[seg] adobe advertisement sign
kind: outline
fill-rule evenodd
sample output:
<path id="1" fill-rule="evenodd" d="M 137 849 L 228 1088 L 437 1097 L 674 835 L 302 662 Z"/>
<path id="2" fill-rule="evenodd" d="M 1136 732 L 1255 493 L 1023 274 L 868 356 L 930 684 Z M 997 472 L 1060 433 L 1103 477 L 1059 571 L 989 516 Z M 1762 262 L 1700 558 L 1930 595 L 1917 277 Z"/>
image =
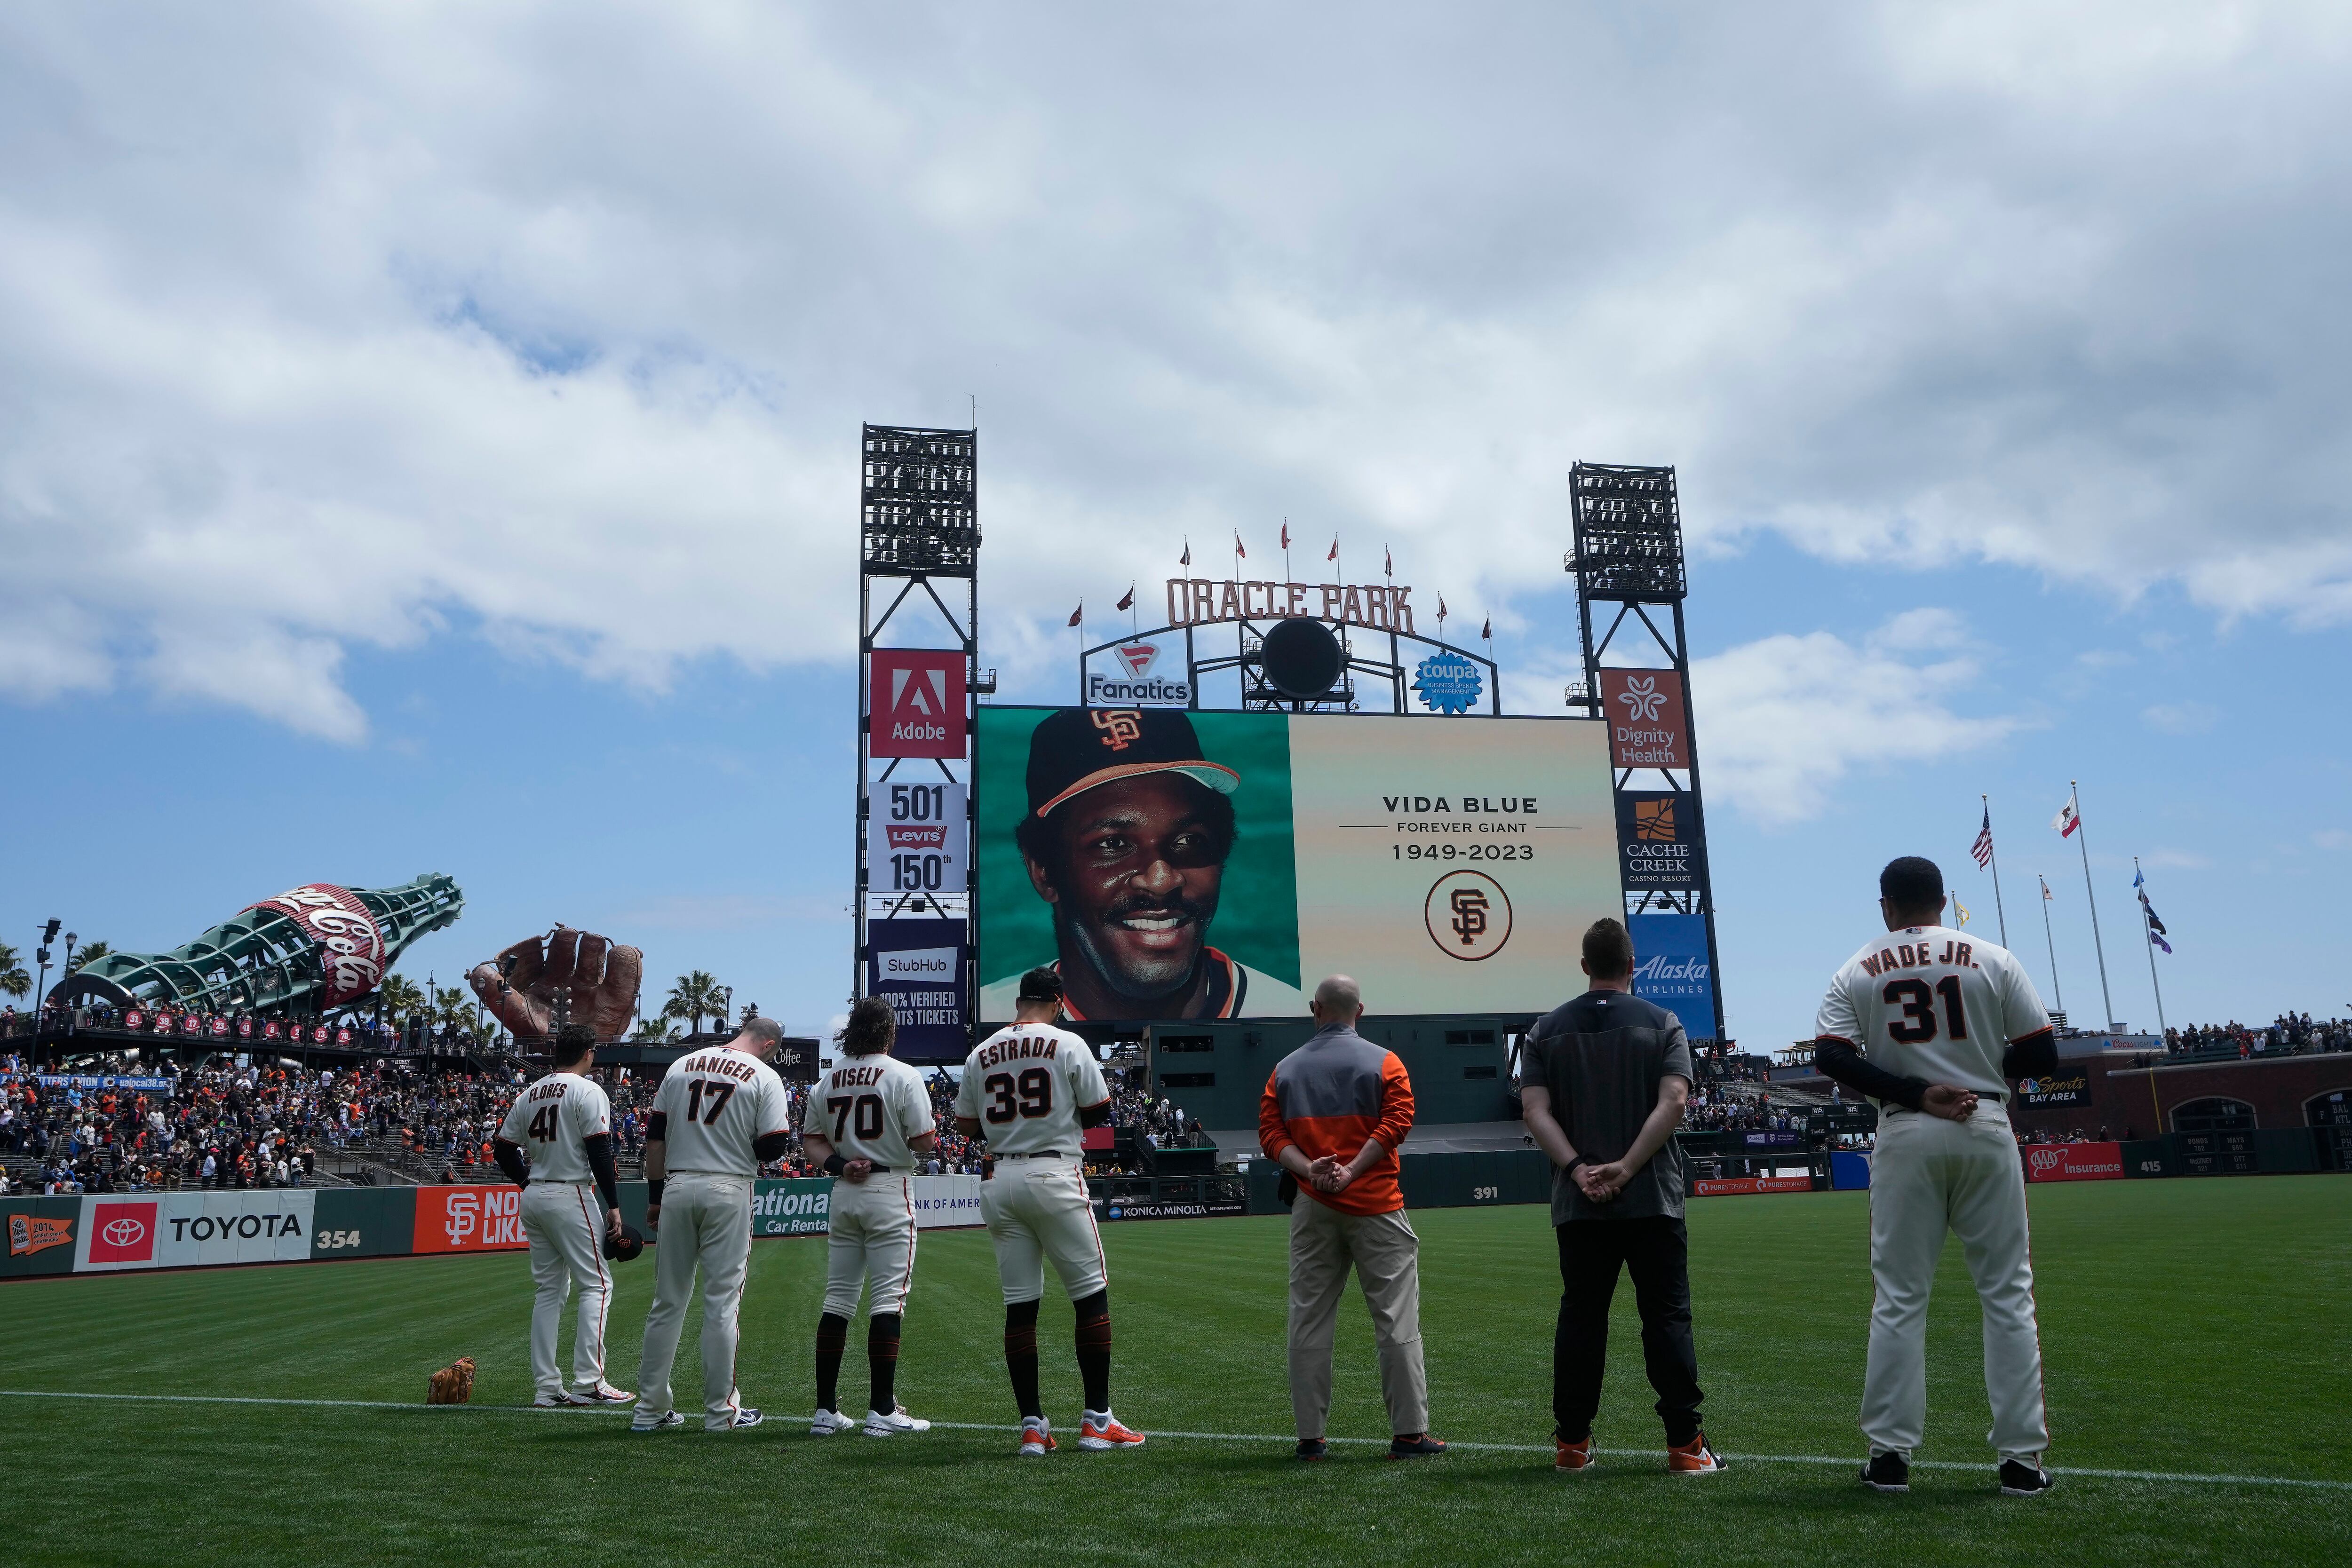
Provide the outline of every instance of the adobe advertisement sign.
<path id="1" fill-rule="evenodd" d="M 1715 984 L 1704 915 L 1674 914 L 1633 915 L 1628 923 L 1635 956 L 1633 994 L 1672 1011 L 1681 1019 L 1687 1037 L 1693 1040 L 1716 1038 Z"/>
<path id="2" fill-rule="evenodd" d="M 966 928 L 961 919 L 894 918 L 870 921 L 867 926 L 868 959 L 867 993 L 889 1000 L 898 1019 L 895 1055 L 913 1063 L 959 1062 L 970 1052 Z"/>
<path id="3" fill-rule="evenodd" d="M 79 1272 L 310 1260 L 315 1189 L 164 1193 L 150 1197 L 92 1197 L 84 1200 L 79 1236 L 74 1241 L 74 1269 Z"/>
<path id="4" fill-rule="evenodd" d="M 2029 1145 L 2023 1149 L 2028 1179 L 2036 1182 L 2122 1179 L 2125 1176 L 2121 1145 L 2115 1142 L 2055 1145 Z"/>
<path id="5" fill-rule="evenodd" d="M 385 943 L 370 910 L 349 890 L 332 884 L 314 883 L 294 888 L 248 907 L 271 909 L 289 917 L 318 946 L 324 977 L 324 996 L 320 1010 L 331 1010 L 374 989 L 383 980 L 385 967 Z M 184 1032 L 196 1033 L 196 1021 L 192 1014 L 184 1025 Z"/>
<path id="6" fill-rule="evenodd" d="M 869 693 L 871 737 L 870 755 L 875 758 L 961 758 L 967 751 L 967 657 L 959 650 L 876 649 L 871 655 Z"/>
<path id="7" fill-rule="evenodd" d="M 967 825 L 965 785 L 953 779 L 894 779 L 873 788 L 867 828 L 868 894 L 891 903 L 916 896 L 962 896 L 967 891 Z"/>
<path id="8" fill-rule="evenodd" d="M 1599 671 L 1603 713 L 1609 726 L 1612 762 L 1618 768 L 1677 768 L 1690 767 L 1689 732 L 1682 678 L 1675 670 L 1605 668 Z"/>
<path id="9" fill-rule="evenodd" d="M 1622 883 L 1629 889 L 1696 889 L 1704 879 L 1704 851 L 1696 837 L 1696 799 L 1688 793 L 1666 792 L 1622 792 L 1615 797 Z"/>
<path id="10" fill-rule="evenodd" d="M 514 1249 L 529 1246 L 519 1214 L 522 1189 L 505 1183 L 493 1185 L 432 1186 L 416 1188 L 412 1249 L 418 1254 Z"/>

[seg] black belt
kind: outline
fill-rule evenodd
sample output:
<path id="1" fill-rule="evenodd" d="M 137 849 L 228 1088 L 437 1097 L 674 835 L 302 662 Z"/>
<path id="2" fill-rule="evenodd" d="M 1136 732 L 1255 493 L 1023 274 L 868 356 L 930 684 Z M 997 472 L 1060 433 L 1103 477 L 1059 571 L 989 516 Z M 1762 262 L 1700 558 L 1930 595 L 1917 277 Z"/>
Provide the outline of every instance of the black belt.
<path id="1" fill-rule="evenodd" d="M 2001 1092 L 1969 1091 L 1980 1101 L 1988 1101 L 1994 1103 L 2003 1103 L 2006 1098 Z M 1927 1113 L 1923 1111 L 1915 1113 L 1910 1107 L 1892 1104 L 1884 1107 L 1887 1114 L 1907 1113 Z"/>
<path id="2" fill-rule="evenodd" d="M 1052 1150 L 1024 1153 L 1011 1153 L 995 1155 L 991 1157 L 999 1160 L 1013 1160 L 1055 1158 L 1066 1157 L 1062 1152 Z"/>

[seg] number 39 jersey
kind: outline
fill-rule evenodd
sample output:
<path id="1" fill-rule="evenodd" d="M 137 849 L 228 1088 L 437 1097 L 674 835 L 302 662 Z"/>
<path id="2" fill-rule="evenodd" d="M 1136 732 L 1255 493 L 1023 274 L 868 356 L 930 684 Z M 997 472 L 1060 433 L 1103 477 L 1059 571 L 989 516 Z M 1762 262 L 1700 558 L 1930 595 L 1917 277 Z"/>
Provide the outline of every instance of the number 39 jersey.
<path id="1" fill-rule="evenodd" d="M 1041 1023 L 1022 1023 L 1003 1028 L 977 1047 L 966 1060 L 955 1113 L 979 1121 L 992 1155 L 1036 1154 L 1051 1151 L 1075 1155 L 1082 1150 L 1082 1129 L 1076 1113 L 1107 1103 L 1110 1093 L 1090 1046 L 1077 1034 Z"/>
<path id="2" fill-rule="evenodd" d="M 609 1099 L 601 1086 L 577 1072 L 555 1071 L 543 1077 L 519 1094 L 499 1129 L 499 1136 L 523 1148 L 528 1156 L 532 1182 L 587 1182 L 593 1179 L 583 1145 L 586 1137 L 610 1133 Z"/>
<path id="3" fill-rule="evenodd" d="M 934 1117 L 921 1073 L 912 1066 L 879 1054 L 844 1058 L 839 1065 L 823 1075 L 808 1093 L 802 1131 L 826 1138 L 845 1161 L 864 1159 L 894 1173 L 908 1173 L 915 1160 L 908 1140 L 935 1130 Z"/>
<path id="4" fill-rule="evenodd" d="M 681 1059 L 669 1069 L 656 1092 L 652 1110 L 664 1117 L 664 1165 L 667 1173 L 701 1172 L 748 1177 L 756 1176 L 758 1161 L 752 1147 L 755 1137 L 791 1130 L 788 1094 L 772 1067 L 748 1053 L 719 1046 Z"/>
<path id="5" fill-rule="evenodd" d="M 1833 979 L 1817 1015 L 1816 1034 L 1847 1040 L 1874 1064 L 1895 1073 L 1990 1093 L 2007 1092 L 2000 1067 L 2007 1045 L 2051 1028 L 2050 1019 L 2021 965 L 2008 950 L 1937 925 L 1887 932 L 1848 960 Z"/>

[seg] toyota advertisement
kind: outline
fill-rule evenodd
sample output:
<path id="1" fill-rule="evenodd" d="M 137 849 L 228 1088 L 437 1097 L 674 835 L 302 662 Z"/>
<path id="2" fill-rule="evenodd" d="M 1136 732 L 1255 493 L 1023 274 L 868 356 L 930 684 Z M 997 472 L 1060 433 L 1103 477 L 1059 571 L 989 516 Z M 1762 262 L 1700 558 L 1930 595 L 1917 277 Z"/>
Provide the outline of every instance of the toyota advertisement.
<path id="1" fill-rule="evenodd" d="M 140 1197 L 106 1197 L 85 1199 L 79 1234 L 74 1240 L 74 1271 L 89 1272 L 277 1261 L 307 1261 L 312 1255 L 310 1236 L 316 1193 L 313 1189 L 173 1193 Z"/>
<path id="2" fill-rule="evenodd" d="M 979 1023 L 1009 1022 L 1021 973 L 1035 965 L 1057 966 L 1071 1014 L 1093 1021 L 1304 1016 L 1313 985 L 1333 972 L 1355 975 L 1379 1013 L 1545 1012 L 1582 989 L 1574 957 L 1592 920 L 1622 912 L 1617 823 L 1611 790 L 1607 726 L 1591 720 L 1192 711 L 1136 701 L 1132 706 L 981 708 L 975 758 Z"/>

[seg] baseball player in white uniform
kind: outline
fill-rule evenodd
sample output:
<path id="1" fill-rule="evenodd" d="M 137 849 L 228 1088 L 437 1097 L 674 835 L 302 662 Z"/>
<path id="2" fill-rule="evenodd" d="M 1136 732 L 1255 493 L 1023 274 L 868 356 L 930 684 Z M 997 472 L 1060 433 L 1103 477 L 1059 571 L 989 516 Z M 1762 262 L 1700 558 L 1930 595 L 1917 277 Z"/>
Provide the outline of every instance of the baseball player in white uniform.
<path id="1" fill-rule="evenodd" d="M 826 1437 L 859 1425 L 839 1410 L 837 1385 L 850 1320 L 869 1281 L 869 1402 L 863 1432 L 876 1437 L 928 1430 L 931 1423 L 908 1416 L 895 1396 L 904 1301 L 910 1286 L 918 1237 L 910 1176 L 916 1156 L 937 1147 L 937 1134 L 929 1095 L 919 1071 L 888 1056 L 897 1021 L 891 1004 L 877 996 L 856 999 L 839 1040 L 844 1059 L 810 1090 L 803 1114 L 803 1150 L 835 1179 L 830 1198 L 827 1288 L 816 1334 L 817 1405 L 811 1434 Z"/>
<path id="2" fill-rule="evenodd" d="M 1045 1262 L 1050 1260 L 1076 1310 L 1077 1358 L 1085 1388 L 1079 1446 L 1094 1451 L 1134 1448 L 1146 1440 L 1117 1421 L 1109 1402 L 1110 1328 L 1106 1267 L 1083 1166 L 1083 1128 L 1108 1122 L 1110 1094 L 1092 1050 L 1082 1037 L 1054 1026 L 1061 1009 L 1061 978 L 1050 967 L 1029 970 L 1021 980 L 1013 1023 L 978 1045 L 965 1063 L 956 1104 L 956 1126 L 968 1136 L 986 1136 L 990 1159 L 982 1165 L 982 1212 L 996 1252 L 1006 1310 L 1005 1356 L 1024 1424 L 1020 1454 L 1037 1458 L 1057 1448 L 1040 1397 L 1036 1330 Z"/>
<path id="3" fill-rule="evenodd" d="M 539 1407 L 622 1403 L 634 1396 L 605 1381 L 605 1333 L 611 1281 L 604 1249 L 605 1239 L 622 1234 L 607 1094 L 586 1074 L 593 1068 L 593 1033 L 583 1025 L 566 1025 L 551 1049 L 553 1070 L 519 1095 L 493 1140 L 493 1155 L 504 1173 L 524 1189 L 520 1206 L 536 1289 L 529 1347 Z M 565 1301 L 576 1281 L 580 1292 L 572 1389 L 565 1388 L 557 1354 Z"/>
<path id="4" fill-rule="evenodd" d="M 782 1036 L 780 1024 L 756 1016 L 728 1044 L 698 1051 L 675 1062 L 656 1093 L 646 1147 L 649 1227 L 656 1229 L 656 1296 L 647 1318 L 640 1371 L 642 1390 L 631 1429 L 650 1432 L 684 1424 L 671 1402 L 671 1372 L 698 1264 L 701 1270 L 705 1308 L 701 1338 L 707 1431 L 756 1427 L 762 1413 L 741 1404 L 735 1383 L 739 1312 L 751 1242 L 751 1195 L 758 1164 L 781 1156 L 791 1138 L 788 1093 L 770 1062 Z"/>
<path id="5" fill-rule="evenodd" d="M 1925 1338 L 1929 1293 L 1948 1228 L 1959 1235 L 1982 1307 L 1985 1379 L 2004 1495 L 2037 1496 L 2053 1483 L 2041 1463 L 2047 1435 L 2021 1163 L 2004 1107 L 2010 1079 L 2047 1074 L 2056 1064 L 2051 1022 L 2021 964 L 2006 950 L 1938 924 L 1946 895 L 1939 868 L 1926 859 L 1906 856 L 1889 862 L 1879 879 L 1885 935 L 1864 946 L 1836 975 L 1818 1013 L 1815 1062 L 1826 1075 L 1882 1103 L 1871 1177 L 1871 1260 L 1875 1290 L 1861 1423 L 1872 1452 L 1861 1479 L 1878 1490 L 1907 1490 L 1911 1454 L 1923 1437 L 1926 1406 Z"/>

